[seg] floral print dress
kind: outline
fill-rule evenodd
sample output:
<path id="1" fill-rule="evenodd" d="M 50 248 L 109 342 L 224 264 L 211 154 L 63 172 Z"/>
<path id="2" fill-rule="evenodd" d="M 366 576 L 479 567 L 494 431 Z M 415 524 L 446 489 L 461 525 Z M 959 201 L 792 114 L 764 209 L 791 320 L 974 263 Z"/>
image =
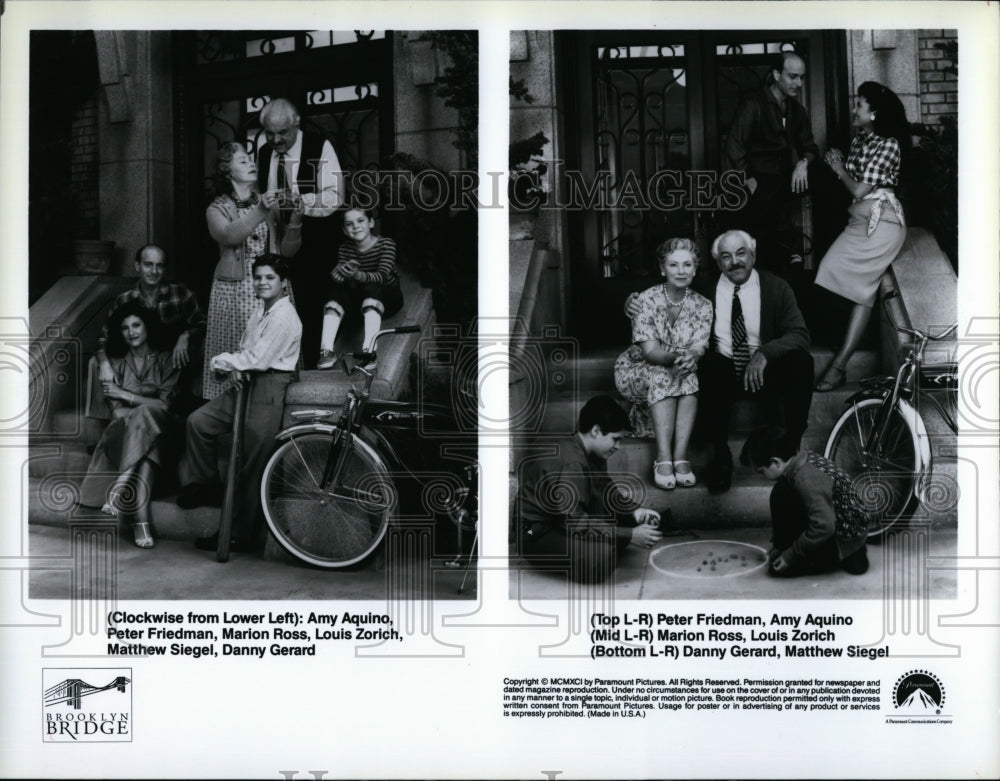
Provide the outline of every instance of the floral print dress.
<path id="1" fill-rule="evenodd" d="M 700 356 L 708 349 L 713 317 L 711 301 L 688 289 L 673 324 L 668 321 L 669 305 L 664 285 L 657 285 L 639 294 L 637 301 L 641 311 L 633 320 L 633 344 L 617 358 L 614 369 L 616 386 L 620 394 L 633 404 L 630 414 L 634 436 L 652 437 L 653 431 L 648 412 L 649 406 L 665 398 L 695 394 L 698 389 L 697 373 L 681 375 L 672 367 L 654 365 L 646 361 L 639 343 L 656 339 L 666 350 L 674 352 L 694 352 Z"/>

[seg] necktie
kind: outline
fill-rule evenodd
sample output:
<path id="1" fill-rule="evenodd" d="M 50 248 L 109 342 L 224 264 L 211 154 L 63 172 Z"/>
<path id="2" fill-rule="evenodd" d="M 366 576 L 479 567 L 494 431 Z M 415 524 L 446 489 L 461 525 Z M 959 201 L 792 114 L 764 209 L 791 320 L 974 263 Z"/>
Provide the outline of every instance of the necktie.
<path id="1" fill-rule="evenodd" d="M 741 286 L 735 285 L 731 314 L 732 345 L 734 369 L 738 376 L 742 376 L 750 360 L 750 356 L 745 323 L 741 302 L 738 295 Z"/>
<path id="2" fill-rule="evenodd" d="M 286 166 L 285 168 L 286 160 L 285 153 L 279 154 L 277 170 L 277 189 L 282 191 L 287 189 Z"/>

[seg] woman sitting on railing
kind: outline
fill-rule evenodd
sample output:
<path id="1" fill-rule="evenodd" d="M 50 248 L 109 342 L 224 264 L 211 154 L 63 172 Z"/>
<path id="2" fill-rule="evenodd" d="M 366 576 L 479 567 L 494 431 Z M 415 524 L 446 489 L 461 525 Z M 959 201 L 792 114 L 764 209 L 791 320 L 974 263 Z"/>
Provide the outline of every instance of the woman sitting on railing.
<path id="1" fill-rule="evenodd" d="M 114 374 L 114 380 L 101 384 L 113 418 L 97 445 L 81 488 L 81 505 L 99 507 L 109 515 L 131 519 L 135 544 L 141 548 L 152 548 L 154 544 L 150 503 L 155 470 L 160 463 L 160 448 L 163 436 L 173 422 L 170 411 L 180 370 L 173 367 L 172 354 L 160 344 L 159 317 L 134 298 L 117 308 L 109 320 L 109 336 L 106 349 Z"/>
<path id="2" fill-rule="evenodd" d="M 852 142 L 846 162 L 841 150 L 831 149 L 824 158 L 854 200 L 849 208 L 849 223 L 831 246 L 822 260 L 815 280 L 816 284 L 850 301 L 853 305 L 843 341 L 814 390 L 827 393 L 845 384 L 848 361 L 860 342 L 869 322 L 881 277 L 900 251 L 906 232 L 903 211 L 895 192 L 899 182 L 902 156 L 911 146 L 909 127 L 901 100 L 891 90 L 875 82 L 864 82 L 859 86 L 853 116 L 853 125 L 859 132 Z"/>

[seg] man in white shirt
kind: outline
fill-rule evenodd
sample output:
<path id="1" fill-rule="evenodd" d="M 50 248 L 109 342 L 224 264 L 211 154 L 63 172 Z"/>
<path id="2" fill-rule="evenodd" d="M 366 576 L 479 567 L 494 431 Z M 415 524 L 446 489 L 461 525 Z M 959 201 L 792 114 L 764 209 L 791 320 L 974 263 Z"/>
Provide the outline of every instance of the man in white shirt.
<path id="1" fill-rule="evenodd" d="M 265 253 L 253 265 L 254 286 L 260 303 L 249 319 L 238 352 L 218 354 L 211 359 L 211 367 L 218 372 L 229 372 L 234 384 L 230 388 L 191 414 L 187 422 L 187 452 L 192 482 L 182 489 L 177 500 L 179 506 L 189 508 L 210 503 L 219 496 L 218 452 L 220 439 L 231 432 L 238 389 L 247 379 L 246 372 L 254 372 L 247 402 L 242 459 L 240 466 L 241 485 L 236 493 L 231 549 L 238 552 L 259 550 L 261 546 L 259 486 L 262 473 L 282 421 L 286 387 L 293 379 L 299 353 L 302 328 L 301 322 L 285 291 L 288 265 L 280 256 Z M 196 541 L 200 549 L 216 550 L 218 534 Z"/>
<path id="2" fill-rule="evenodd" d="M 728 443 L 731 406 L 736 397 L 758 400 L 768 421 L 784 427 L 790 445 L 797 451 L 806 428 L 814 381 L 813 359 L 809 352 L 810 336 L 790 286 L 776 275 L 754 269 L 756 257 L 756 241 L 744 231 L 732 230 L 721 234 L 713 243 L 711 252 L 722 274 L 715 287 L 712 347 L 699 362 L 699 414 L 703 420 L 715 453 L 705 476 L 705 484 L 714 492 L 727 491 L 731 484 L 732 458 Z"/>
<path id="3" fill-rule="evenodd" d="M 275 98 L 260 111 L 260 119 L 267 142 L 259 148 L 257 158 L 258 184 L 261 192 L 276 191 L 281 194 L 281 203 L 291 204 L 301 197 L 305 218 L 302 230 L 302 248 L 296 258 L 292 279 L 298 309 L 303 319 L 310 325 L 303 334 L 303 354 L 314 360 L 319 353 L 319 328 L 326 299 L 325 292 L 329 282 L 329 272 L 335 263 L 336 247 L 341 235 L 336 218 L 330 217 L 343 203 L 343 176 L 338 158 L 330 141 L 319 134 L 300 130 L 300 117 L 295 106 L 285 98 Z"/>

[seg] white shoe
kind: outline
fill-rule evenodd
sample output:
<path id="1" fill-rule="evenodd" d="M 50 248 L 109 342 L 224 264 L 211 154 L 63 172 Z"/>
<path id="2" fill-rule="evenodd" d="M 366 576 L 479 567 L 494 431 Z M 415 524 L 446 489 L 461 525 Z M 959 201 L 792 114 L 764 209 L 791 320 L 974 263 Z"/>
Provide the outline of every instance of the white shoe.
<path id="1" fill-rule="evenodd" d="M 665 490 L 671 490 L 675 488 L 676 484 L 676 477 L 673 472 L 673 461 L 654 461 L 654 468 L 653 473 L 655 486 Z M 672 467 L 670 475 L 664 475 L 659 472 L 659 467 L 664 465 Z"/>

